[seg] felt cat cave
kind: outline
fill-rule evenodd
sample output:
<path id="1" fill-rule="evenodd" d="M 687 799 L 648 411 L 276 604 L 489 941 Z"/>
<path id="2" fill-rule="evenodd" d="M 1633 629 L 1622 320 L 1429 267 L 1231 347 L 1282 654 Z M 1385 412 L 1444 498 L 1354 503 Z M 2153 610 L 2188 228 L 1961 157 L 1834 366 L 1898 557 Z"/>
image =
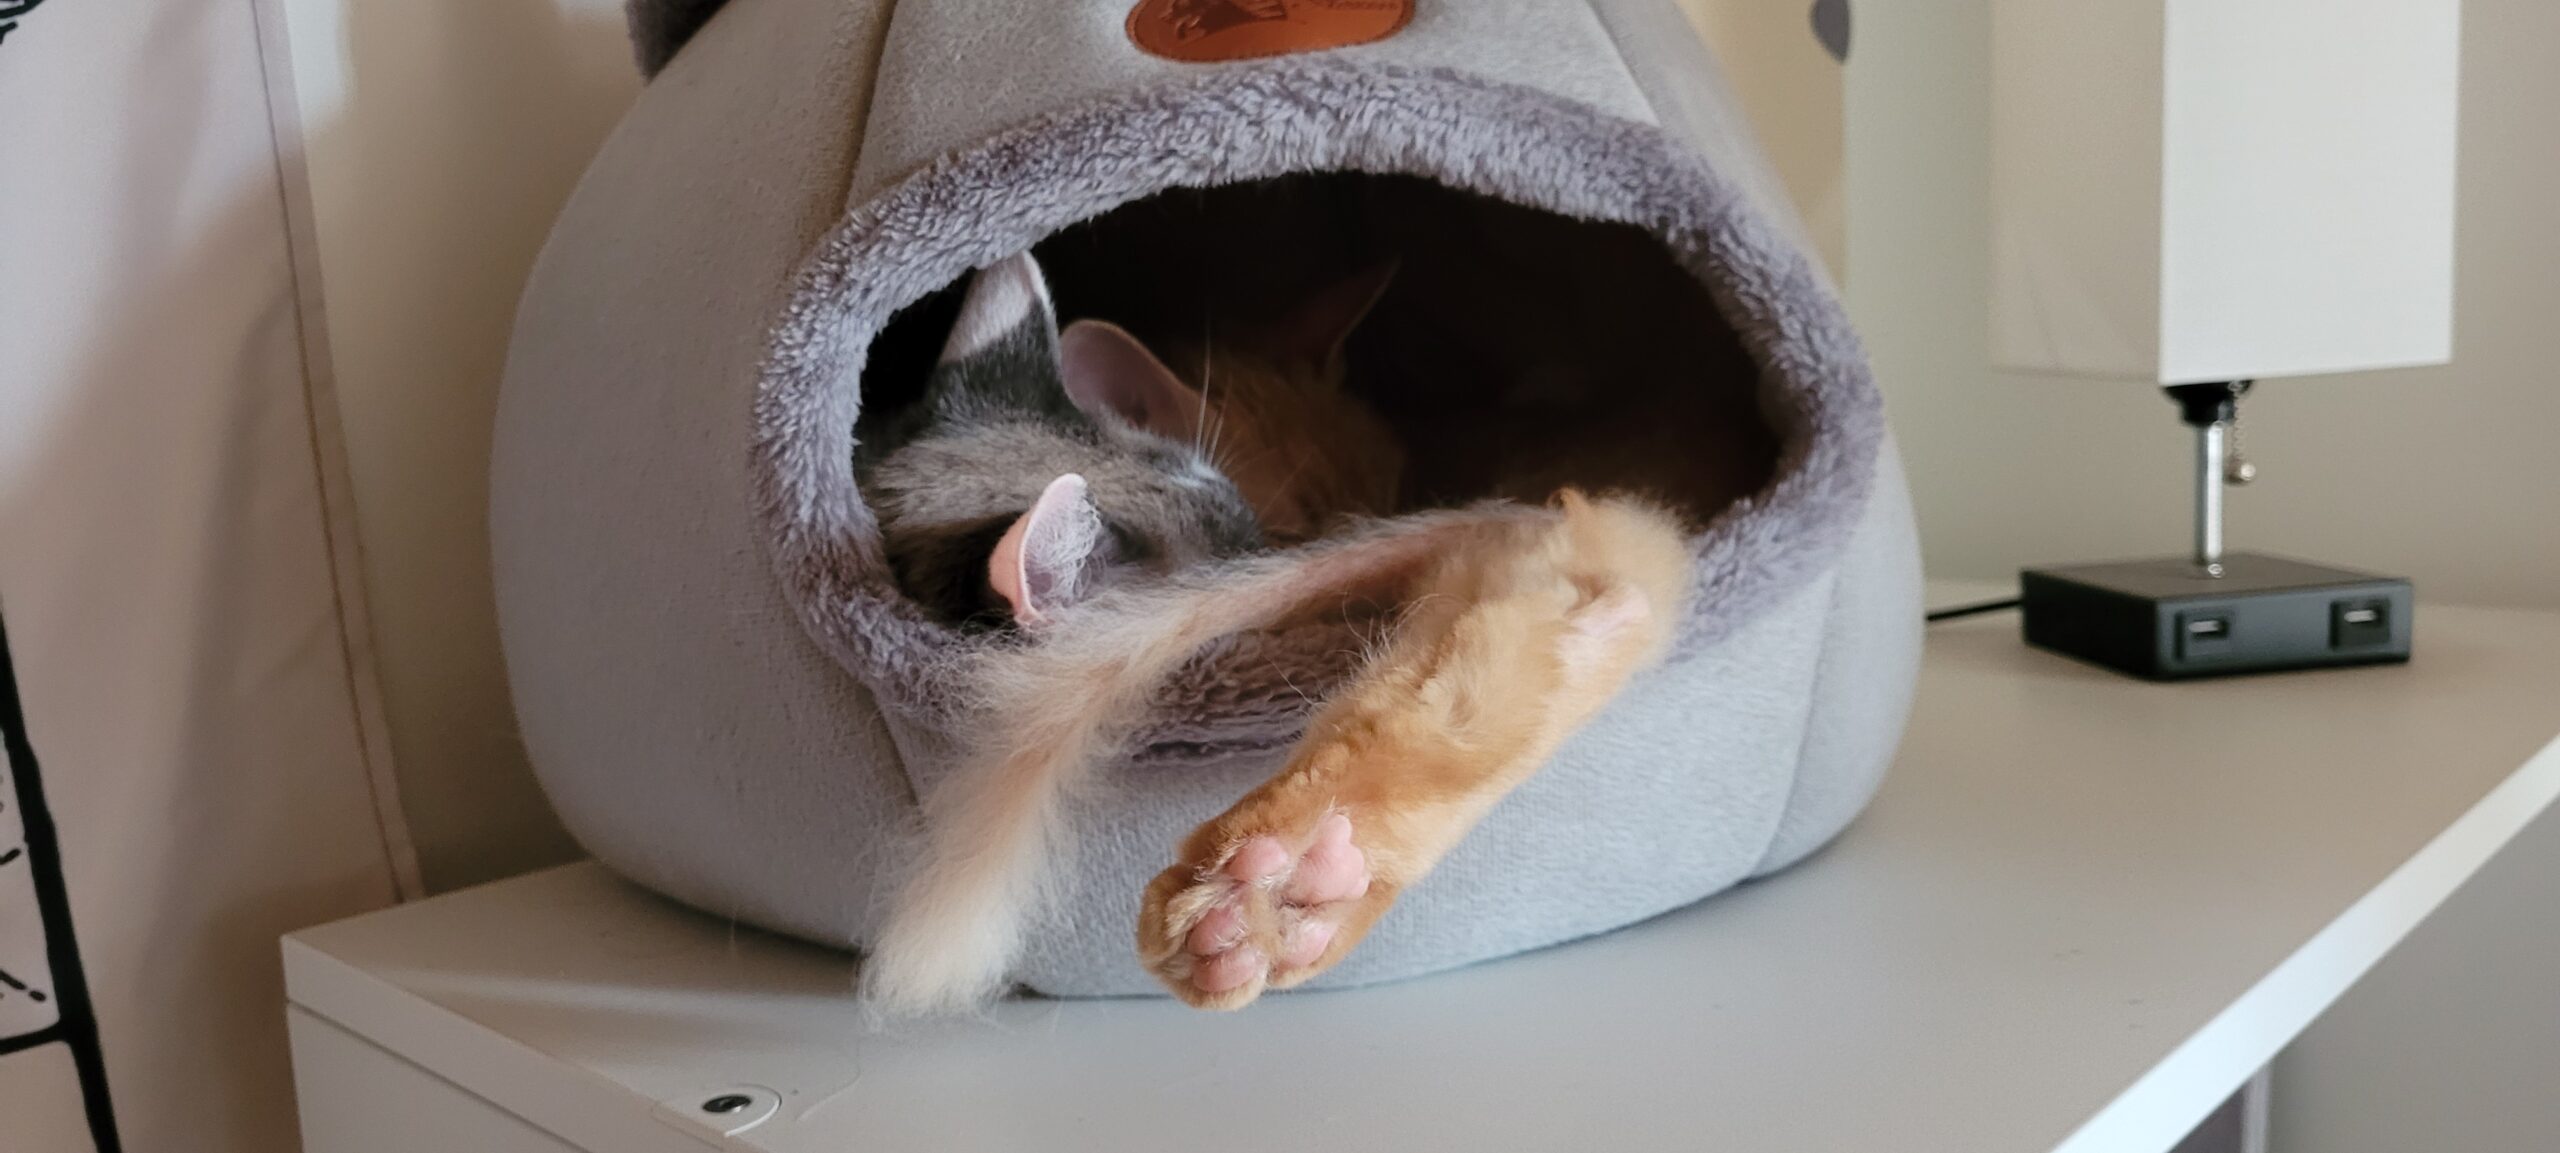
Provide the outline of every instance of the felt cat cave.
<path id="1" fill-rule="evenodd" d="M 660 69 L 564 211 L 520 308 L 494 447 L 493 530 L 502 630 L 527 751 L 562 818 L 591 853 L 635 881 L 712 912 L 838 947 L 874 941 L 929 790 L 953 767 L 955 626 L 920 610 L 891 576 L 852 459 L 866 421 L 913 397 L 971 272 L 1031 249 L 1052 272 L 1060 315 L 1103 317 L 1162 344 L 1385 257 L 1400 271 L 1349 349 L 1352 381 L 1406 444 L 1406 495 L 1436 505 L 1557 482 L 1652 491 L 1696 522 L 1690 603 L 1673 648 L 1494 813 L 1319 986 L 1414 975 L 1613 929 L 1795 863 L 1841 830 L 1872 795 L 1904 722 L 1918 651 L 1918 574 L 1908 502 L 1860 350 L 1703 47 L 1662 0 L 1415 0 L 1409 20 L 1354 44 L 1260 26 L 1333 5 L 1088 0 L 660 2 L 633 5 L 642 61 Z M 1336 637 L 1275 633 L 1216 644 L 1165 686 L 1133 750 L 1069 802 L 1075 841 L 1013 976 L 1052 995 L 1159 993 L 1130 944 L 1138 895 L 1184 834 L 1266 776 L 1349 657 Z M 1187 46 L 1176 59 L 1131 36 L 1156 7 Z"/>

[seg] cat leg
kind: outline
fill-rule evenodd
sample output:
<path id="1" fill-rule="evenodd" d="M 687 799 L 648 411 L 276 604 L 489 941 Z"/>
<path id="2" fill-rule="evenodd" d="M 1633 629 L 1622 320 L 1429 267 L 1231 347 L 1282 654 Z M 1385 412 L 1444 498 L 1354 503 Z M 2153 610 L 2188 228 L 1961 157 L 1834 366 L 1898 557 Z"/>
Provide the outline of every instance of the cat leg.
<path id="1" fill-rule="evenodd" d="M 1664 646 L 1687 572 L 1677 527 L 1638 507 L 1591 506 L 1569 499 L 1564 522 L 1541 530 L 1553 538 L 1506 541 L 1486 557 L 1462 557 L 1419 590 L 1415 608 L 1383 653 L 1317 717 L 1286 768 L 1184 840 L 1174 865 L 1155 878 L 1144 894 L 1139 929 L 1140 957 L 1180 998 L 1200 1008 L 1230 1009 L 1311 979 L 1347 955 L 1405 888 L 1421 880 L 1497 802 L 1531 774 Z M 1605 514 L 1602 528 L 1635 531 L 1598 533 L 1577 519 Z"/>

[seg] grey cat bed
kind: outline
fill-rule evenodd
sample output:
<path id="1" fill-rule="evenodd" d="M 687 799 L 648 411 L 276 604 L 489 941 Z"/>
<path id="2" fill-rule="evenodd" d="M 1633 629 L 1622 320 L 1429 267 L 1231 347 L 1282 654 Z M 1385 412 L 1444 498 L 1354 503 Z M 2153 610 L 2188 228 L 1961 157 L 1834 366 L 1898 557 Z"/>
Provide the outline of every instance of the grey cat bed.
<path id="1" fill-rule="evenodd" d="M 1694 430 L 1696 453 L 1580 451 L 1567 480 L 1658 467 L 1700 520 L 1695 597 L 1677 649 L 1502 806 L 1321 985 L 1410 976 L 1604 931 L 1795 863 L 1840 831 L 1870 797 L 1899 737 L 1918 656 L 1917 550 L 1899 470 L 1856 342 L 1697 38 L 1664 0 L 1423 0 L 1401 33 L 1363 47 L 1206 65 L 1140 53 L 1124 33 L 1129 1 L 641 0 L 633 15 L 644 65 L 664 64 L 565 209 L 526 294 L 507 371 L 493 468 L 493 531 L 503 637 L 527 750 L 563 821 L 596 857 L 637 882 L 712 912 L 839 947 L 869 940 L 913 826 L 916 794 L 947 770 L 949 628 L 922 615 L 888 580 L 850 459 L 866 395 L 885 408 L 968 271 L 1039 243 L 1062 299 L 1183 324 L 1180 293 L 1145 296 L 1146 267 L 1249 269 L 1347 237 L 1406 257 L 1404 310 L 1382 304 L 1365 389 L 1415 443 L 1423 486 L 1457 499 L 1496 480 L 1467 472 L 1476 437 L 1522 439 L 1583 410 L 1643 414 L 1652 436 Z M 1082 845 L 1017 974 L 1029 987 L 1060 995 L 1155 993 L 1131 946 L 1137 896 L 1181 835 L 1272 769 L 1313 688 L 1341 669 L 1340 647 L 1266 636 L 1216 649 L 1168 691 L 1140 747 L 1076 805 Z M 1728 504 L 1682 488 L 1681 461 L 1755 459 L 1756 492 Z M 1436 330 L 1433 285 L 1480 294 Z M 1545 332 L 1513 346 L 1504 300 Z M 1454 374 L 1474 383 L 1417 401 L 1405 391 Z M 1237 259 L 1203 263 L 1198 252 L 1246 239 Z"/>

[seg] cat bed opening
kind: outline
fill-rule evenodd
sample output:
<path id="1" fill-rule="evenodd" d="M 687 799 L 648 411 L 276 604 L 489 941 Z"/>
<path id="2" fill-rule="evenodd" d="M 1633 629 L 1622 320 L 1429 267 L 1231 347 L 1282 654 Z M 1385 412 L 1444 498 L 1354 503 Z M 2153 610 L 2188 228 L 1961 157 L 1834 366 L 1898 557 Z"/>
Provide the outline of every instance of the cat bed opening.
<path id="1" fill-rule="evenodd" d="M 1425 1 L 1402 33 L 1361 48 L 1210 66 L 1155 61 L 1116 34 L 1122 3 L 861 5 L 832 0 L 734 0 L 671 57 L 566 210 L 525 299 L 500 416 L 493 513 L 504 638 L 529 754 L 566 823 L 596 856 L 641 883 L 716 912 L 834 945 L 867 941 L 917 816 L 913 798 L 950 769 L 959 634 L 898 590 L 852 470 L 859 423 L 913 395 L 969 271 L 1031 248 L 1051 270 L 1062 314 L 1102 316 L 1164 341 L 1366 259 L 1398 260 L 1397 281 L 1352 346 L 1350 382 L 1405 440 L 1414 504 L 1454 503 L 1532 481 L 1657 492 L 1695 519 L 1693 596 L 1676 652 L 1577 737 L 1319 985 L 1411 975 L 1606 930 L 1793 862 L 1840 830 L 1870 794 L 1898 735 L 1917 651 L 1916 548 L 1877 398 L 1844 318 L 1734 122 L 1710 64 L 1667 4 Z M 1082 844 L 1016 975 L 1059 995 L 1155 992 L 1128 945 L 1137 892 L 1182 834 L 1270 771 L 1344 651 L 1331 637 L 1238 637 L 1167 685 L 1136 752 L 1073 803 Z"/>
<path id="2" fill-rule="evenodd" d="M 1649 492 L 1703 526 L 1739 497 L 1764 488 L 1775 466 L 1778 438 L 1760 412 L 1757 367 L 1703 284 L 1678 266 L 1660 242 L 1635 226 L 1578 220 L 1411 177 L 1334 172 L 1159 192 L 1074 225 L 1035 244 L 1060 320 L 1099 318 L 1126 327 L 1188 381 L 1218 386 L 1209 348 L 1240 339 L 1229 332 L 1281 314 L 1348 277 L 1378 276 L 1386 288 L 1349 335 L 1345 387 L 1386 420 L 1405 456 L 1397 512 L 1505 495 L 1533 499 L 1560 486 Z M 915 402 L 957 316 L 966 278 L 899 312 L 875 344 L 863 375 L 858 438 Z"/>

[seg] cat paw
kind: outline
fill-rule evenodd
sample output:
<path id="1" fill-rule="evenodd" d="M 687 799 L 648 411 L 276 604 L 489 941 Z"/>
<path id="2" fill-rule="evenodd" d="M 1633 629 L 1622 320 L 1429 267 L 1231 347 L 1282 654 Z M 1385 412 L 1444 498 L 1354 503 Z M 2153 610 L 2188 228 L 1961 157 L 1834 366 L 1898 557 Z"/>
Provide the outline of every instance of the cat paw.
<path id="1" fill-rule="evenodd" d="M 1148 888 L 1140 924 L 1140 955 L 1151 970 L 1185 1002 L 1200 1008 L 1233 1009 L 1248 1004 L 1268 988 L 1287 988 L 1316 976 L 1346 953 L 1382 906 L 1367 856 L 1355 841 L 1351 817 L 1333 810 L 1296 834 L 1274 830 L 1225 840 L 1225 849 L 1202 861 L 1178 864 L 1162 873 Z"/>

